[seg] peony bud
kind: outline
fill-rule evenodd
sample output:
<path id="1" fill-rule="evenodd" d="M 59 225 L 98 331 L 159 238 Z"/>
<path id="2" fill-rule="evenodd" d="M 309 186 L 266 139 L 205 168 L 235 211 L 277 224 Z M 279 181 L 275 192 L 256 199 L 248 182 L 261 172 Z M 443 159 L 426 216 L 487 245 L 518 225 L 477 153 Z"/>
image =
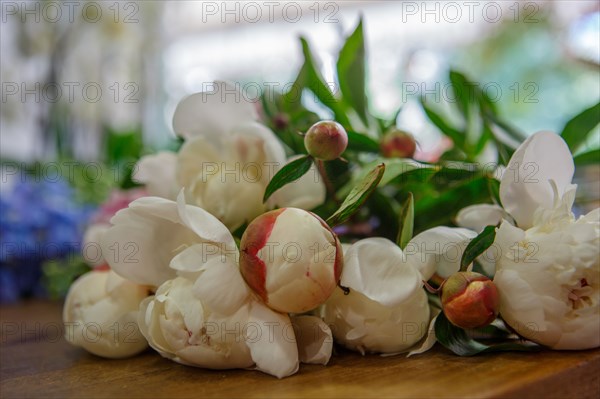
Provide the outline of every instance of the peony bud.
<path id="1" fill-rule="evenodd" d="M 391 158 L 412 158 L 416 150 L 416 142 L 413 136 L 406 132 L 394 128 L 387 132 L 382 139 L 380 146 L 380 150 L 384 157 Z"/>
<path id="2" fill-rule="evenodd" d="M 443 284 L 441 288 L 441 299 L 444 313 L 448 320 L 458 327 L 468 329 L 484 327 L 492 322 L 496 317 L 498 313 L 499 301 L 499 297 L 497 289 L 493 282 L 485 276 L 478 273 L 470 272 L 458 272 L 448 278 Z"/>
<path id="3" fill-rule="evenodd" d="M 271 308 L 277 311 L 288 313 L 301 313 L 315 308 L 326 301 L 337 286 L 343 266 L 343 258 L 341 246 L 337 237 L 326 223 L 313 213 L 295 208 L 282 208 L 261 215 L 249 225 L 242 238 L 241 245 L 240 269 L 245 281 L 258 296 Z"/>
<path id="4" fill-rule="evenodd" d="M 346 148 L 348 144 L 348 137 L 344 128 L 336 122 L 332 121 L 320 121 L 315 124 L 309 129 L 304 138 L 305 147 L 310 155 L 320 160 L 329 161 L 339 158 Z"/>

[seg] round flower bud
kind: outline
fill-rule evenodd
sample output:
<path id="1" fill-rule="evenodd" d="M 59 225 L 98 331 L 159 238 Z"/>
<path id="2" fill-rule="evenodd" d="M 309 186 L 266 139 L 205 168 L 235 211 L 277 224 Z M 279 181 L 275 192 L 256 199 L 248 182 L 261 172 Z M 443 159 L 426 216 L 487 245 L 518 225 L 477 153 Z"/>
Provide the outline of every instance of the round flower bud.
<path id="1" fill-rule="evenodd" d="M 497 289 L 493 282 L 485 276 L 478 273 L 470 272 L 458 272 L 447 279 L 443 284 L 441 288 L 441 299 L 444 313 L 448 320 L 455 325 L 461 328 L 468 329 L 484 327 L 492 322 L 496 317 L 498 313 L 499 303 L 499 297 Z"/>
<path id="2" fill-rule="evenodd" d="M 147 287 L 141 286 L 124 279 L 112 271 L 90 271 L 79 278 L 72 284 L 66 298 L 63 310 L 63 318 L 66 328 L 65 339 L 73 345 L 82 347 L 90 353 L 107 358 L 124 358 L 138 354 L 147 348 L 147 342 L 138 327 L 137 318 L 140 302 L 149 295 Z"/>
<path id="3" fill-rule="evenodd" d="M 387 132 L 384 136 L 380 144 L 380 150 L 383 156 L 389 158 L 412 158 L 416 150 L 416 142 L 414 138 L 411 134 L 394 128 Z"/>
<path id="4" fill-rule="evenodd" d="M 348 144 L 348 137 L 344 128 L 336 122 L 332 121 L 320 121 L 315 124 L 309 129 L 304 138 L 305 147 L 310 155 L 320 160 L 329 161 L 339 158 L 346 148 Z"/>
<path id="5" fill-rule="evenodd" d="M 277 311 L 287 313 L 302 313 L 315 308 L 325 302 L 336 288 L 343 266 L 343 256 L 340 242 L 335 234 L 325 222 L 313 213 L 295 208 L 282 208 L 264 214 L 255 219 L 247 228 L 241 240 L 240 270 L 245 281 L 258 296 L 271 308 Z"/>

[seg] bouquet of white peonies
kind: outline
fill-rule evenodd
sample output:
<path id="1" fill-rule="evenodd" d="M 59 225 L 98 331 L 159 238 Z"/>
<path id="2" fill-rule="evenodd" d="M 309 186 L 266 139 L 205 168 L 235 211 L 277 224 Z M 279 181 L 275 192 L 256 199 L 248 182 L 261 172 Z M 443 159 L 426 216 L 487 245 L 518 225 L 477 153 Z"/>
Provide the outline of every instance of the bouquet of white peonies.
<path id="1" fill-rule="evenodd" d="M 216 369 L 242 368 L 259 370 L 280 378 L 294 374 L 302 363 L 328 364 L 335 342 L 359 353 L 416 354 L 429 350 L 437 342 L 459 355 L 505 350 L 582 349 L 600 347 L 600 211 L 596 209 L 577 218 L 572 211 L 577 186 L 572 184 L 575 166 L 596 163 L 597 150 L 576 154 L 598 122 L 599 104 L 574 117 L 560 135 L 543 131 L 526 138 L 500 118 L 491 100 L 457 71 L 449 75 L 464 118 L 479 117 L 481 129 L 476 145 L 423 101 L 425 112 L 455 146 L 435 163 L 415 161 L 416 135 L 369 113 L 365 91 L 364 45 L 360 23 L 340 51 L 337 67 L 340 93 L 333 93 L 325 83 L 307 42 L 301 39 L 306 61 L 288 92 L 262 95 L 260 104 L 248 101 L 234 83 L 214 82 L 212 90 L 184 98 L 174 111 L 173 128 L 183 141 L 178 151 L 147 155 L 139 161 L 132 178 L 145 188 L 145 195 L 134 200 L 86 237 L 99 243 L 103 267 L 88 273 L 72 284 L 63 309 L 68 341 L 102 357 L 121 358 L 136 355 L 150 346 L 162 356 L 185 365 Z M 323 120 L 303 106 L 302 97 L 311 94 L 332 112 L 333 120 Z M 494 167 L 476 162 L 487 147 L 499 158 Z M 90 325 L 97 334 L 90 338 Z"/>

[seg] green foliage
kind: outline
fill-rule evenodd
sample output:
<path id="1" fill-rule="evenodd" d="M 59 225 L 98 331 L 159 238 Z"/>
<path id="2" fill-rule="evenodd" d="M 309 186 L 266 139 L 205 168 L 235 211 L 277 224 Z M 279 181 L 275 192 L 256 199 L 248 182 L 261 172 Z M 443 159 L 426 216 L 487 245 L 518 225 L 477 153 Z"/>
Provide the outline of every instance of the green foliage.
<path id="1" fill-rule="evenodd" d="M 138 185 L 132 181 L 132 173 L 136 163 L 142 155 L 143 145 L 141 131 L 137 130 L 122 132 L 118 132 L 106 127 L 106 162 L 113 171 L 116 178 L 114 183 L 119 187 L 125 189 L 131 188 Z"/>
<path id="2" fill-rule="evenodd" d="M 362 21 L 361 20 L 352 34 L 347 39 L 339 54 L 337 65 L 337 70 L 339 83 L 344 102 L 355 110 L 366 126 L 368 123 L 367 108 L 365 64 L 365 50 Z"/>
<path id="3" fill-rule="evenodd" d="M 347 151 L 362 152 L 379 153 L 379 144 L 374 140 L 367 135 L 351 131 L 347 131 L 348 137 L 348 144 Z"/>
<path id="4" fill-rule="evenodd" d="M 337 211 L 327 219 L 327 223 L 331 226 L 334 226 L 343 223 L 359 210 L 359 209 L 373 192 L 382 179 L 385 171 L 385 165 L 383 163 L 378 165 L 369 172 L 360 183 L 353 188 Z"/>
<path id="5" fill-rule="evenodd" d="M 400 213 L 400 226 L 396 242 L 402 250 L 404 249 L 413 236 L 414 222 L 414 197 L 412 193 L 409 193 L 408 199 L 406 201 Z"/>
<path id="6" fill-rule="evenodd" d="M 287 164 L 278 171 L 273 177 L 269 183 L 264 193 L 263 202 L 266 202 L 273 193 L 287 184 L 297 180 L 309 171 L 313 161 L 313 158 L 309 156 L 304 156 Z"/>
<path id="7" fill-rule="evenodd" d="M 467 246 L 462 256 L 461 261 L 460 271 L 466 271 L 468 267 L 475 259 L 486 251 L 494 242 L 496 234 L 496 226 L 486 226 L 482 232 L 472 240 L 470 242 Z"/>
<path id="8" fill-rule="evenodd" d="M 598 103 L 593 106 L 583 111 L 568 121 L 560 134 L 569 147 L 569 148 L 574 155 L 582 146 L 588 137 L 600 123 L 600 103 Z"/>
<path id="9" fill-rule="evenodd" d="M 472 356 L 481 353 L 508 351 L 534 351 L 541 350 L 539 346 L 533 342 L 516 338 L 507 328 L 501 328 L 495 323 L 480 329 L 474 330 L 464 330 L 451 324 L 442 312 L 437 317 L 435 323 L 435 333 L 438 342 L 454 353 L 461 356 Z M 481 336 L 485 339 L 475 339 L 474 336 Z"/>
<path id="10" fill-rule="evenodd" d="M 488 144 L 492 142 L 497 151 L 500 162 L 506 164 L 516 147 L 515 143 L 520 143 L 526 137 L 499 116 L 495 104 L 484 91 L 463 74 L 452 69 L 449 73 L 449 79 L 455 100 L 455 106 L 462 120 L 462 127 L 455 127 L 442 115 L 427 104 L 425 98 L 421 98 L 421 104 L 427 117 L 443 134 L 452 140 L 454 147 L 449 153 L 444 155 L 444 159 L 462 160 L 475 163 Z"/>
<path id="11" fill-rule="evenodd" d="M 65 297 L 72 282 L 82 275 L 89 271 L 90 269 L 81 255 L 73 255 L 73 254 L 62 260 L 50 260 L 44 263 L 42 267 L 43 281 L 50 297 L 54 299 L 59 299 Z"/>

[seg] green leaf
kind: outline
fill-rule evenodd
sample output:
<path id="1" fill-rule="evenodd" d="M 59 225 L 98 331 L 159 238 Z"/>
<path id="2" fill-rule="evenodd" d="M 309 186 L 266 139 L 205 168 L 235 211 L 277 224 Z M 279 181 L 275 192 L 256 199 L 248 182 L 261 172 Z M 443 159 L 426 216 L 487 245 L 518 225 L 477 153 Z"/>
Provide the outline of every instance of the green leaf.
<path id="1" fill-rule="evenodd" d="M 469 336 L 467 331 L 457 327 L 448 321 L 443 312 L 437 316 L 434 327 L 436 338 L 440 344 L 460 356 L 472 356 L 481 353 L 508 351 L 536 351 L 540 350 L 540 346 L 530 341 L 516 338 L 510 338 L 509 334 L 504 339 L 485 340 L 485 344 L 476 340 Z M 483 334 L 490 334 L 489 326 L 483 329 L 473 330 L 469 330 L 469 332 L 480 332 Z M 498 332 L 494 332 L 493 335 L 503 335 Z"/>
<path id="2" fill-rule="evenodd" d="M 452 70 L 449 73 L 449 77 L 454 94 L 456 98 L 458 107 L 466 119 L 471 103 L 475 103 L 477 99 L 476 86 L 468 81 L 468 80 L 462 73 Z"/>
<path id="3" fill-rule="evenodd" d="M 404 249 L 413 236 L 414 220 L 414 198 L 412 193 L 409 193 L 408 198 L 403 207 L 400 214 L 400 226 L 396 242 L 401 247 L 399 248 Z"/>
<path id="4" fill-rule="evenodd" d="M 124 132 L 115 131 L 107 127 L 106 142 L 106 160 L 112 165 L 127 161 L 136 160 L 140 158 L 143 146 L 141 131 L 137 130 Z"/>
<path id="5" fill-rule="evenodd" d="M 585 142 L 588 136 L 600 122 L 600 103 L 598 103 L 580 113 L 567 122 L 561 134 L 562 137 L 568 145 L 571 153 L 575 153 Z"/>
<path id="6" fill-rule="evenodd" d="M 491 225 L 485 227 L 484 230 L 469 243 L 464 252 L 461 259 L 461 271 L 466 271 L 467 267 L 480 255 L 488 249 L 494 242 L 496 234 L 496 226 Z"/>
<path id="7" fill-rule="evenodd" d="M 354 214 L 364 203 L 375 189 L 381 180 L 385 171 L 385 164 L 382 163 L 371 170 L 363 180 L 356 186 L 352 189 L 338 210 L 331 216 L 327 219 L 327 223 L 331 226 L 335 226 L 344 222 Z"/>
<path id="8" fill-rule="evenodd" d="M 417 162 L 411 159 L 404 159 L 396 158 L 390 159 L 378 157 L 375 160 L 364 165 L 359 172 L 354 174 L 351 180 L 340 189 L 338 193 L 341 196 L 348 194 L 353 188 L 361 182 L 372 169 L 383 163 L 385 164 L 385 172 L 380 183 L 381 186 L 385 186 L 393 182 L 395 183 L 398 181 L 403 182 L 400 176 L 413 173 L 413 172 L 419 176 L 426 175 L 423 179 L 427 179 L 436 167 L 432 165 Z"/>
<path id="9" fill-rule="evenodd" d="M 452 221 L 458 211 L 463 208 L 470 205 L 490 202 L 490 196 L 487 187 L 487 177 L 478 177 L 466 175 L 464 181 L 445 186 L 436 192 L 423 196 L 419 196 L 415 202 L 415 232 L 417 233 L 436 226 L 452 223 Z M 437 180 L 441 180 L 437 173 L 430 177 L 427 183 L 420 187 L 412 189 L 413 193 L 417 194 L 434 184 L 438 187 Z"/>
<path id="10" fill-rule="evenodd" d="M 600 164 L 600 148 L 598 149 L 592 150 L 578 155 L 574 157 L 574 162 L 576 166 L 583 166 L 587 165 Z"/>
<path id="11" fill-rule="evenodd" d="M 273 193 L 287 184 L 299 179 L 300 178 L 309 171 L 312 163 L 312 157 L 308 156 L 303 157 L 295 160 L 287 164 L 274 175 L 267 187 L 263 198 L 263 202 L 266 202 Z"/>
<path id="12" fill-rule="evenodd" d="M 349 128 L 350 122 L 343 108 L 341 103 L 337 100 L 324 80 L 316 65 L 308 43 L 306 39 L 301 37 L 301 41 L 305 62 L 293 87 L 298 83 L 296 90 L 301 90 L 302 87 L 306 87 L 311 90 L 320 101 L 334 112 L 336 120 L 344 126 Z M 295 89 L 291 88 L 290 91 Z"/>
<path id="13" fill-rule="evenodd" d="M 488 189 L 490 193 L 490 197 L 491 197 L 495 204 L 502 207 L 502 204 L 499 193 L 500 181 L 496 180 L 498 179 L 491 178 L 488 181 Z"/>
<path id="14" fill-rule="evenodd" d="M 359 133 L 352 131 L 347 131 L 348 137 L 348 145 L 347 149 L 349 150 L 363 152 L 379 153 L 380 148 L 378 143 L 370 137 L 364 134 Z"/>
<path id="15" fill-rule="evenodd" d="M 341 90 L 344 100 L 354 109 L 365 124 L 368 124 L 367 115 L 367 103 L 365 87 L 365 51 L 362 20 L 360 20 L 355 30 L 347 39 L 339 54 L 337 65 L 338 78 Z"/>
<path id="16" fill-rule="evenodd" d="M 396 127 L 397 120 L 399 116 L 403 109 L 402 105 L 394 114 L 394 115 L 391 119 L 387 120 L 379 118 L 376 119 L 378 123 L 380 130 L 382 134 L 387 132 L 389 130 L 394 127 Z"/>
<path id="17" fill-rule="evenodd" d="M 426 105 L 424 99 L 421 99 L 421 103 L 424 110 L 426 114 L 431 121 L 441 132 L 447 136 L 453 141 L 455 145 L 462 149 L 464 148 L 465 142 L 465 138 L 462 132 L 454 128 L 447 124 L 445 120 L 438 114 Z"/>
<path id="18" fill-rule="evenodd" d="M 517 148 L 518 144 L 526 140 L 527 136 L 522 132 L 505 121 L 496 115 L 489 113 L 484 113 L 484 119 L 500 128 L 506 135 L 516 141 L 517 145 L 512 145 L 508 143 L 504 140 L 492 129 L 492 134 L 504 144 L 510 146 L 513 150 Z"/>

